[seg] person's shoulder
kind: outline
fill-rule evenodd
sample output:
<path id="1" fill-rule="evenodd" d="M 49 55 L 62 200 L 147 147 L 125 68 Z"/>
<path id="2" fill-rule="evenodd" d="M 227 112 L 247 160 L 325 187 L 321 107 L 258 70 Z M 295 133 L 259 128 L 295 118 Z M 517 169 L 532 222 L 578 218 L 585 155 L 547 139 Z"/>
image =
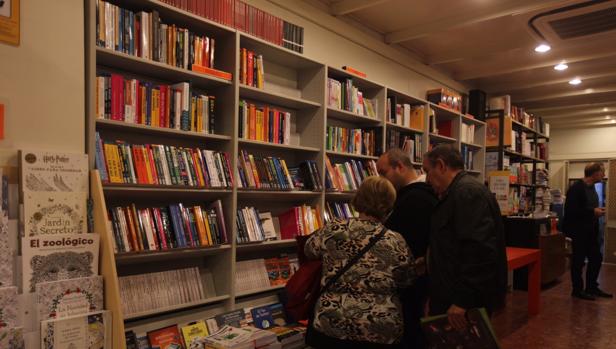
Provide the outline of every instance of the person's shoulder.
<path id="1" fill-rule="evenodd" d="M 470 175 L 466 174 L 459 180 L 456 186 L 455 195 L 463 197 L 476 197 L 491 196 L 492 194 L 488 188 L 482 183 Z"/>
<path id="2" fill-rule="evenodd" d="M 422 182 L 415 182 L 408 185 L 405 189 L 405 196 L 410 200 L 416 200 L 417 198 L 436 202 L 437 198 L 435 193 L 433 189 L 428 183 Z"/>

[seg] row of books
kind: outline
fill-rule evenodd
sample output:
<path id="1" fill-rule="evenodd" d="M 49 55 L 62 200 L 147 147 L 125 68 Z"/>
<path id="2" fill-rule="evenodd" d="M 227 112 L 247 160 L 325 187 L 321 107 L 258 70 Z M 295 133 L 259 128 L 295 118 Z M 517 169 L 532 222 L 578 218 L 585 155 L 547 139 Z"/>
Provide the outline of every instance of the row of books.
<path id="1" fill-rule="evenodd" d="M 264 66 L 263 57 L 261 54 L 257 55 L 254 51 L 249 50 L 245 48 L 241 48 L 240 63 L 240 83 L 250 86 L 258 88 L 264 88 Z"/>
<path id="2" fill-rule="evenodd" d="M 96 41 L 98 46 L 177 67 L 202 72 L 229 80 L 232 74 L 214 69 L 215 61 L 216 39 L 204 35 L 200 35 L 185 28 L 178 27 L 174 24 L 163 23 L 158 11 L 154 10 L 150 12 L 143 11 L 135 12 L 117 6 L 102 0 L 98 0 L 96 8 Z"/>
<path id="3" fill-rule="evenodd" d="M 263 241 L 267 239 L 262 222 L 262 217 L 257 208 L 251 207 L 245 207 L 237 209 L 237 242 L 240 243 Z"/>
<path id="4" fill-rule="evenodd" d="M 97 132 L 96 137 L 96 165 L 100 172 L 101 180 L 105 183 L 110 183 L 189 186 L 215 188 L 230 188 L 234 184 L 230 169 L 230 161 L 227 153 L 197 148 L 187 148 L 156 144 L 128 144 L 122 141 L 110 142 L 103 142 Z"/>
<path id="5" fill-rule="evenodd" d="M 127 349 L 170 348 L 188 348 L 253 349 L 286 349 L 303 348 L 303 343 L 305 328 L 293 325 L 287 318 L 281 303 L 274 303 L 251 307 L 241 308 L 211 317 L 174 325 L 138 334 L 133 331 L 126 331 L 126 339 Z"/>
<path id="6" fill-rule="evenodd" d="M 536 156 L 540 159 L 547 160 L 549 155 L 549 144 L 547 143 L 537 143 L 536 146 Z"/>
<path id="7" fill-rule="evenodd" d="M 377 109 L 378 105 L 376 99 L 367 99 L 358 88 L 353 85 L 353 80 L 349 78 L 346 79 L 342 82 L 332 78 L 328 78 L 327 85 L 328 107 L 345 110 L 356 114 L 370 117 L 377 118 Z"/>
<path id="8" fill-rule="evenodd" d="M 212 246 L 227 243 L 227 235 L 221 201 L 217 200 L 206 206 L 186 206 L 180 203 L 162 207 L 137 208 L 134 204 L 127 206 L 110 208 L 109 215 L 113 229 L 116 253 L 121 252 L 166 250 L 175 248 L 198 247 Z"/>
<path id="9" fill-rule="evenodd" d="M 423 130 L 425 122 L 425 105 L 412 105 L 408 103 L 397 103 L 397 98 L 394 96 L 390 96 L 387 100 L 386 120 L 391 123 L 405 127 L 414 128 L 414 129 Z"/>
<path id="10" fill-rule="evenodd" d="M 511 131 L 512 137 L 512 141 L 510 149 L 515 152 L 520 153 L 526 156 L 534 157 L 534 153 L 535 145 L 533 137 L 528 137 L 527 133 L 519 131 L 513 130 Z"/>
<path id="11" fill-rule="evenodd" d="M 388 129 L 386 135 L 386 139 L 387 149 L 399 148 L 403 150 L 408 153 L 412 162 L 421 163 L 423 158 L 422 150 L 423 148 L 423 134 L 403 132 L 396 130 Z"/>
<path id="12" fill-rule="evenodd" d="M 291 173 L 284 159 L 276 157 L 262 157 L 250 154 L 246 151 L 242 150 L 239 155 L 238 162 L 238 169 L 240 180 L 238 183 L 240 188 L 250 188 L 274 190 L 296 190 L 295 183 L 301 181 L 305 187 L 314 190 L 321 190 L 320 175 L 315 161 L 310 160 L 304 161 L 294 173 L 297 172 L 301 178 L 295 180 L 291 177 Z"/>
<path id="13" fill-rule="evenodd" d="M 321 180 L 321 176 L 315 161 L 313 160 L 302 161 L 297 167 L 292 167 L 288 168 L 292 181 L 293 181 L 294 189 L 298 190 L 321 191 L 323 188 Z"/>
<path id="14" fill-rule="evenodd" d="M 286 111 L 281 111 L 274 107 L 266 105 L 260 106 L 250 103 L 245 100 L 240 100 L 239 105 L 239 137 L 246 139 L 255 140 L 279 144 L 289 145 L 291 136 L 291 113 Z"/>
<path id="15" fill-rule="evenodd" d="M 183 82 L 171 85 L 165 84 L 157 84 L 140 80 L 127 78 L 119 74 L 98 74 L 96 81 L 96 118 L 101 119 L 106 119 L 136 124 L 211 134 L 215 132 L 216 96 L 194 92 L 188 82 Z"/>
<path id="16" fill-rule="evenodd" d="M 162 0 L 171 5 L 205 18 L 239 30 L 272 43 L 303 54 L 304 28 L 283 20 L 282 19 L 239 0 L 221 0 L 199 1 L 175 0 Z"/>
<path id="17" fill-rule="evenodd" d="M 475 170 L 474 165 L 474 160 L 476 149 L 466 146 L 468 145 L 462 144 L 461 147 L 461 152 L 462 158 L 464 165 L 464 169 L 467 170 Z"/>
<path id="18" fill-rule="evenodd" d="M 273 216 L 271 212 L 259 212 L 259 210 L 253 207 L 245 207 L 237 210 L 237 224 L 238 228 L 237 243 L 243 243 L 257 242 L 269 240 L 278 240 L 293 239 L 297 236 L 302 235 L 308 235 L 317 230 L 322 228 L 323 224 L 319 206 L 313 207 L 306 205 L 292 207 L 278 216 Z"/>
<path id="19" fill-rule="evenodd" d="M 236 292 L 249 292 L 254 290 L 258 290 L 275 286 L 284 286 L 293 274 L 299 267 L 297 256 L 290 257 L 288 256 L 283 256 L 265 259 L 254 259 L 236 262 L 235 283 Z"/>
<path id="20" fill-rule="evenodd" d="M 332 151 L 342 152 L 354 154 L 359 154 L 371 156 L 377 156 L 380 152 L 379 134 L 381 129 L 375 128 L 351 129 L 342 127 L 328 126 L 327 128 L 326 141 L 326 149 Z"/>
<path id="21" fill-rule="evenodd" d="M 196 302 L 207 298 L 198 266 L 189 268 L 180 269 L 118 277 L 119 283 L 120 295 L 124 316 L 129 316 L 143 312 Z"/>
<path id="22" fill-rule="evenodd" d="M 376 162 L 372 160 L 361 161 L 357 160 L 350 160 L 343 163 L 331 164 L 330 160 L 326 157 L 326 190 L 345 191 L 354 191 L 358 189 L 362 181 L 369 176 L 377 176 L 378 172 L 376 166 Z"/>
<path id="23" fill-rule="evenodd" d="M 308 205 L 294 206 L 284 213 L 279 215 L 278 218 L 280 230 L 280 234 L 281 239 L 294 239 L 296 236 L 309 235 L 322 228 L 324 224 L 319 205 L 312 207 Z"/>
<path id="24" fill-rule="evenodd" d="M 472 143 L 470 144 L 475 143 L 475 125 L 473 124 L 467 124 L 463 122 L 461 123 L 460 136 L 460 140 L 461 142 Z"/>
<path id="25" fill-rule="evenodd" d="M 358 216 L 358 214 L 350 204 L 345 202 L 326 202 L 326 208 L 324 212 L 324 218 L 326 222 L 330 222 L 337 219 L 343 219 L 341 220 L 347 219 Z"/>

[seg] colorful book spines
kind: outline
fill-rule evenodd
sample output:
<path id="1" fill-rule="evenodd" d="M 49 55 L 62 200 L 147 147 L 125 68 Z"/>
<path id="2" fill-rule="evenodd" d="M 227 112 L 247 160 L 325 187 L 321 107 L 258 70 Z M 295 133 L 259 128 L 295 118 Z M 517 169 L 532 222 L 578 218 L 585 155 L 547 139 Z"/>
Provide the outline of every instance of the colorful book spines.
<path id="1" fill-rule="evenodd" d="M 377 144 L 378 144 L 377 137 L 378 132 L 374 129 L 352 129 L 341 127 L 328 126 L 326 136 L 326 150 L 356 154 L 375 156 L 379 150 Z"/>
<path id="2" fill-rule="evenodd" d="M 114 143 L 101 141 L 97 132 L 97 144 L 102 145 L 102 151 L 96 151 L 96 164 L 101 174 L 101 180 L 106 183 L 138 184 L 153 185 L 173 185 L 203 187 L 230 188 L 233 184 L 233 178 L 230 171 L 228 155 L 226 153 L 196 148 L 185 148 L 165 145 L 149 144 L 142 145 L 134 144 L 128 144 L 118 141 Z"/>
<path id="3" fill-rule="evenodd" d="M 258 106 L 244 100 L 240 100 L 239 107 L 239 137 L 241 138 L 261 141 L 279 144 L 290 144 L 291 116 L 290 112 L 281 111 L 273 107 L 267 106 Z"/>
<path id="4" fill-rule="evenodd" d="M 238 159 L 238 173 L 240 173 L 240 182 L 238 183 L 241 188 L 263 189 L 274 190 L 292 190 L 294 187 L 292 180 L 288 174 L 289 172 L 284 160 L 276 157 L 258 157 L 241 150 Z"/>
<path id="5" fill-rule="evenodd" d="M 326 189 L 337 191 L 353 191 L 358 189 L 364 179 L 369 176 L 375 176 L 379 174 L 376 168 L 376 162 L 373 160 L 368 160 L 363 162 L 356 160 L 350 160 L 344 163 L 332 164 L 327 156 L 326 159 Z"/>
<path id="6" fill-rule="evenodd" d="M 173 204 L 166 207 L 136 208 L 134 204 L 126 207 L 115 207 L 110 210 L 109 214 L 112 224 L 116 252 L 128 252 L 150 250 L 165 250 L 174 248 L 203 247 L 227 243 L 226 230 L 224 226 L 224 214 L 216 207 L 221 207 L 219 200 L 208 207 L 198 206 L 192 206 L 188 207 L 181 204 Z"/>
<path id="7" fill-rule="evenodd" d="M 254 52 L 245 48 L 242 48 L 240 54 L 240 83 L 250 86 L 258 88 L 264 88 L 264 67 L 263 56 L 255 54 Z"/>

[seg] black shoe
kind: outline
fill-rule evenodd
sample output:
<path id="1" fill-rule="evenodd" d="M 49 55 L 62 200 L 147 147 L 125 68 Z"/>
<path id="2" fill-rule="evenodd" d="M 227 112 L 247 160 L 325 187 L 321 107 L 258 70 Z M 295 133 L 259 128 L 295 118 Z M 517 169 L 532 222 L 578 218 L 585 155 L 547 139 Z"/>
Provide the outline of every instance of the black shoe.
<path id="1" fill-rule="evenodd" d="M 571 295 L 576 298 L 587 300 L 594 301 L 596 298 L 592 295 L 583 291 L 573 291 Z"/>
<path id="2" fill-rule="evenodd" d="M 587 289 L 586 293 L 595 297 L 608 298 L 613 298 L 613 295 L 609 293 L 607 293 L 602 290 L 598 288 L 594 288 L 596 289 L 588 290 Z"/>

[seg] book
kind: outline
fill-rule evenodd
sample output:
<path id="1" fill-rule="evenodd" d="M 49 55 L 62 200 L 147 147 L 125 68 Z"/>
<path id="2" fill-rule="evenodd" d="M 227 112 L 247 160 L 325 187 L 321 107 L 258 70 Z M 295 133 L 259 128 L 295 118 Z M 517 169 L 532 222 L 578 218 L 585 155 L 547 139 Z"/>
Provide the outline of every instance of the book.
<path id="1" fill-rule="evenodd" d="M 152 331 L 147 332 L 148 341 L 152 349 L 184 349 L 184 347 L 180 333 L 179 333 L 177 325 L 174 325 Z"/>
<path id="2" fill-rule="evenodd" d="M 14 252 L 9 241 L 11 241 L 9 229 L 9 219 L 7 210 L 0 210 L 0 287 L 5 287 L 13 285 L 14 268 L 15 264 L 14 259 Z"/>
<path id="3" fill-rule="evenodd" d="M 87 192 L 26 192 L 24 195 L 24 223 L 25 234 L 29 236 L 57 234 L 87 233 L 87 215 L 86 208 Z"/>
<path id="4" fill-rule="evenodd" d="M 18 327 L 18 314 L 17 309 L 18 305 L 17 294 L 17 287 L 13 286 L 8 287 L 0 287 L 0 329 Z"/>
<path id="5" fill-rule="evenodd" d="M 244 331 L 236 327 L 225 325 L 205 339 L 206 346 L 207 348 L 228 349 L 251 349 L 255 347 L 252 341 L 252 335 L 250 332 Z"/>
<path id="6" fill-rule="evenodd" d="M 41 322 L 41 348 L 50 349 L 70 349 L 74 348 L 93 349 L 103 349 L 111 347 L 111 313 L 108 311 L 98 311 L 76 316 L 59 319 L 46 320 Z"/>
<path id="7" fill-rule="evenodd" d="M 235 327 L 240 327 L 245 326 L 246 322 L 246 317 L 243 309 L 239 309 L 232 311 L 221 314 L 215 316 L 216 323 L 219 329 L 227 325 Z"/>
<path id="8" fill-rule="evenodd" d="M 467 320 L 469 324 L 467 328 L 462 331 L 458 331 L 451 326 L 446 314 L 421 319 L 421 326 L 431 347 L 437 349 L 444 348 L 467 348 L 490 349 L 498 349 L 499 347 L 495 334 L 491 326 L 489 318 L 484 308 L 479 309 L 471 309 L 467 311 Z"/>
<path id="9" fill-rule="evenodd" d="M 24 338 L 24 334 L 23 327 L 14 327 L 10 328 L 6 327 L 4 328 L 0 328 L 0 348 L 7 349 L 26 349 Z"/>
<path id="10" fill-rule="evenodd" d="M 91 277 L 63 280 L 47 282 L 43 282 L 36 284 L 36 295 L 38 310 L 38 317 L 39 321 L 61 318 L 84 314 L 103 310 L 103 276 L 93 276 Z"/>
<path id="11" fill-rule="evenodd" d="M 254 326 L 258 328 L 265 329 L 269 328 L 274 326 L 274 320 L 271 311 L 270 305 L 255 307 L 251 309 L 251 313 L 253 321 Z"/>
<path id="12" fill-rule="evenodd" d="M 191 349 L 196 348 L 203 347 L 205 338 L 209 335 L 208 329 L 206 323 L 202 320 L 198 320 L 200 321 L 193 322 L 181 327 L 181 330 L 184 342 L 187 348 Z"/>
<path id="13" fill-rule="evenodd" d="M 22 279 L 24 292 L 34 292 L 37 283 L 93 276 L 98 274 L 99 241 L 100 237 L 98 234 L 58 234 L 54 235 L 43 235 L 22 238 L 22 265 L 23 271 Z"/>
<path id="14" fill-rule="evenodd" d="M 273 222 L 272 213 L 270 212 L 260 212 L 259 215 L 259 219 L 261 223 L 263 229 L 265 240 L 274 240 L 278 239 L 279 235 L 279 234 L 275 229 Z"/>
<path id="15" fill-rule="evenodd" d="M 50 191 L 73 192 L 89 192 L 88 157 L 86 154 L 74 153 L 60 153 L 31 150 L 21 150 L 19 158 L 20 160 L 22 191 Z"/>

